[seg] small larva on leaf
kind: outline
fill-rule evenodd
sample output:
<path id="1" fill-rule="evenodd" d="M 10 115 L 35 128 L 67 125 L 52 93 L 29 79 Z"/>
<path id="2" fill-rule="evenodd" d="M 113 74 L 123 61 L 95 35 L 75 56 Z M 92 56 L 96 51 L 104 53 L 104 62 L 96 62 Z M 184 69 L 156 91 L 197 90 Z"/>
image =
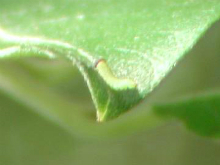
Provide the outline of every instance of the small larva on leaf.
<path id="1" fill-rule="evenodd" d="M 95 65 L 95 68 L 99 74 L 105 81 L 106 83 L 114 89 L 117 90 L 126 90 L 136 88 L 136 84 L 133 80 L 126 78 L 118 78 L 114 75 L 104 59 L 101 59 L 97 61 Z"/>

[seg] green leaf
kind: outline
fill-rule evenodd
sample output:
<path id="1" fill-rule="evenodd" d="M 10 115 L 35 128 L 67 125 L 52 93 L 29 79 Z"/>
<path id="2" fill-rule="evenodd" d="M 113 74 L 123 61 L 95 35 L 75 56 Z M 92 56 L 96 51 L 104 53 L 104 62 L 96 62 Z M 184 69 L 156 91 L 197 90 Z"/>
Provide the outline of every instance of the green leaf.
<path id="1" fill-rule="evenodd" d="M 97 110 L 98 121 L 102 121 L 113 118 L 128 110 L 136 104 L 154 89 L 173 67 L 194 44 L 210 25 L 218 19 L 220 14 L 220 4 L 218 0 L 211 1 L 207 0 L 202 2 L 198 1 L 160 0 L 152 0 L 148 1 L 142 0 L 123 0 L 101 1 L 93 0 L 67 1 L 37 0 L 39 1 L 13 0 L 2 0 L 0 8 L 1 13 L 0 18 L 1 28 L 0 33 L 1 57 L 7 57 L 10 55 L 40 55 L 52 57 L 67 58 L 77 65 L 84 77 L 88 85 Z"/>
<path id="2" fill-rule="evenodd" d="M 167 116 L 175 117 L 179 119 L 184 121 L 189 129 L 190 129 L 204 136 L 220 137 L 220 99 L 219 94 L 214 94 L 210 95 L 209 93 L 209 95 L 201 97 L 194 98 L 194 97 L 184 101 L 169 104 L 157 106 L 155 106 L 155 109 L 160 115 Z"/>
<path id="3" fill-rule="evenodd" d="M 219 32 L 220 25 L 219 21 L 214 27 L 210 29 L 183 61 L 179 63 L 178 67 L 170 75 L 168 81 L 162 84 L 162 92 L 164 96 L 159 96 L 157 103 L 153 105 L 153 107 L 156 113 L 161 116 L 170 118 L 179 119 L 184 122 L 184 123 L 188 128 L 197 133 L 204 136 L 215 137 L 219 138 L 220 132 L 220 121 L 219 117 L 220 115 L 219 98 L 220 80 L 219 82 L 220 74 L 219 70 L 220 68 L 219 62 L 220 60 L 219 51 L 220 53 L 220 30 Z M 164 99 L 159 99 L 162 97 Z"/>
<path id="4" fill-rule="evenodd" d="M 96 164 L 194 164 L 214 164 L 219 162 L 219 147 L 218 142 L 196 136 L 182 130 L 180 125 L 171 124 L 160 127 L 146 133 L 145 131 L 154 128 L 170 118 L 180 119 L 192 130 L 202 135 L 216 137 L 220 136 L 219 123 L 219 82 L 220 23 L 212 29 L 197 43 L 204 33 L 220 17 L 219 1 L 161 0 L 148 1 L 140 0 L 109 0 L 69 0 L 65 1 L 57 0 L 0 0 L 0 68 L 0 164 L 9 165 L 70 164 L 89 164 L 96 158 Z M 77 65 L 86 80 L 92 94 L 93 100 L 98 111 L 98 119 L 102 121 L 114 118 L 133 107 L 132 111 L 127 112 L 119 118 L 100 124 L 95 122 L 94 107 L 83 79 L 72 65 L 73 61 Z M 144 96 L 149 96 L 142 102 L 134 107 Z M 155 88 L 162 80 L 162 84 Z M 178 63 L 174 70 L 172 67 Z"/>

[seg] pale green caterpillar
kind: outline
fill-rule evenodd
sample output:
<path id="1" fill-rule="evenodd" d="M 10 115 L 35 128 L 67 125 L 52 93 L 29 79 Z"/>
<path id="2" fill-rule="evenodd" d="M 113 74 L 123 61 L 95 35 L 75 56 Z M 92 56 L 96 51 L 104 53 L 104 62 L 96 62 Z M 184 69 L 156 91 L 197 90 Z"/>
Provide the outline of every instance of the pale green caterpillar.
<path id="1" fill-rule="evenodd" d="M 136 84 L 133 80 L 126 78 L 118 78 L 113 74 L 111 70 L 107 64 L 105 60 L 101 59 L 102 60 L 98 60 L 95 66 L 96 69 L 99 74 L 109 86 L 116 90 L 124 90 L 136 88 Z"/>

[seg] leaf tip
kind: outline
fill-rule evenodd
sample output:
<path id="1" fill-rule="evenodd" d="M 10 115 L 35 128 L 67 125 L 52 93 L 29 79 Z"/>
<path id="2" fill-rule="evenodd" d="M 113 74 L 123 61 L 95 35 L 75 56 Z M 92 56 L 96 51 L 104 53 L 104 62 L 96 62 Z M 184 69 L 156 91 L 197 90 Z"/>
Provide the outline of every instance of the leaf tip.
<path id="1" fill-rule="evenodd" d="M 99 122 L 100 123 L 105 121 L 106 120 L 105 115 L 106 114 L 99 111 L 97 111 L 97 122 Z"/>

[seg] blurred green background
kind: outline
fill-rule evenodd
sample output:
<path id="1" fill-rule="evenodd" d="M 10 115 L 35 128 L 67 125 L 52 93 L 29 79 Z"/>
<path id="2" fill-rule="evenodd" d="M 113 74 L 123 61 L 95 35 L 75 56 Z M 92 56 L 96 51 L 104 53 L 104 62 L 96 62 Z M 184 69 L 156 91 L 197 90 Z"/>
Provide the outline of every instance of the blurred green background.
<path id="1" fill-rule="evenodd" d="M 123 165 L 145 164 L 154 165 L 220 165 L 220 140 L 198 136 L 189 131 L 179 121 L 172 121 L 151 130 L 145 130 L 144 125 L 141 130 L 131 132 L 127 134 L 116 137 L 109 137 L 102 138 L 84 133 L 78 133 L 84 129 L 86 133 L 87 124 L 93 124 L 94 128 L 101 126 L 95 123 L 95 110 L 86 86 L 81 76 L 76 69 L 71 64 L 64 61 L 52 61 L 44 59 L 30 58 L 24 59 L 3 60 L 0 62 L 0 165 L 84 165 L 88 164 Z M 198 43 L 167 77 L 155 91 L 143 102 L 131 111 L 115 120 L 125 119 L 135 114 L 140 114 L 146 110 L 145 108 L 147 104 L 153 104 L 159 101 L 171 101 L 195 93 L 210 91 L 218 91 L 220 84 L 220 24 L 218 21 L 206 34 Z M 43 92 L 49 95 L 44 94 L 45 107 L 48 101 L 53 105 L 53 97 L 61 96 L 66 102 L 66 106 L 72 108 L 67 108 L 63 107 L 65 114 L 65 109 L 71 109 L 70 116 L 77 116 L 72 118 L 73 122 L 79 123 L 79 127 L 75 131 L 70 133 L 59 121 L 54 123 L 57 119 L 49 115 L 42 116 L 35 111 L 30 111 L 31 107 L 35 107 L 34 103 L 25 103 L 18 99 L 16 99 L 23 96 L 22 89 L 31 90 L 36 97 L 41 97 L 39 93 Z M 18 86 L 20 87 L 16 97 L 12 97 L 13 89 Z M 95 134 L 99 134 L 99 130 L 94 129 Z M 54 106 L 60 103 L 54 102 Z M 39 100 L 35 100 L 37 105 Z"/>

